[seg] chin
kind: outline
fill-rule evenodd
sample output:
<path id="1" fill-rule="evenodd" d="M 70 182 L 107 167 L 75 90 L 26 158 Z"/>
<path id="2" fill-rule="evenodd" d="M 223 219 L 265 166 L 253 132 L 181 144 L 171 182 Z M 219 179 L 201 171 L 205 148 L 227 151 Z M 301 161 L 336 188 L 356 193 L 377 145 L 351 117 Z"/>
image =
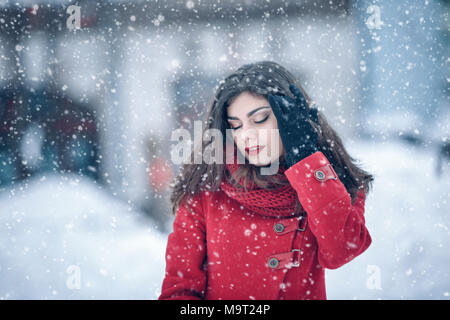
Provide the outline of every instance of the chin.
<path id="1" fill-rule="evenodd" d="M 264 160 L 266 161 L 262 160 L 263 161 L 259 160 L 249 160 L 249 163 L 255 166 L 262 167 L 266 167 L 270 166 L 273 162 L 273 161 L 269 159 L 270 160 Z"/>
<path id="2" fill-rule="evenodd" d="M 258 156 L 251 156 L 249 157 L 243 149 L 242 152 L 239 148 L 240 153 L 244 155 L 245 155 L 246 161 L 250 164 L 254 166 L 261 167 L 267 167 L 271 166 L 274 162 L 279 162 L 280 158 L 280 154 L 272 154 L 268 155 L 263 153 Z"/>
<path id="3" fill-rule="evenodd" d="M 258 163 L 250 162 L 251 165 L 259 167 L 267 167 L 272 163 Z"/>

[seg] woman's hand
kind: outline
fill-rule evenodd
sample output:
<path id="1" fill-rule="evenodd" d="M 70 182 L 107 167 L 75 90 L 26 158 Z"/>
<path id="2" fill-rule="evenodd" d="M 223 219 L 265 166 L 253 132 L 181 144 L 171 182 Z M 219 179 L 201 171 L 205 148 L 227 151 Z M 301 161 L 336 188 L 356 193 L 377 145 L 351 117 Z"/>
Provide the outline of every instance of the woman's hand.
<path id="1" fill-rule="evenodd" d="M 277 95 L 268 95 L 268 99 L 278 123 L 278 127 L 280 135 L 286 154 L 286 163 L 288 168 L 301 160 L 318 151 L 317 142 L 318 138 L 318 134 L 312 126 L 309 120 L 313 121 L 318 125 L 318 110 L 312 107 L 309 112 L 305 97 L 297 86 L 292 83 L 289 87 L 295 98 L 294 100 L 288 96 L 276 94 Z"/>

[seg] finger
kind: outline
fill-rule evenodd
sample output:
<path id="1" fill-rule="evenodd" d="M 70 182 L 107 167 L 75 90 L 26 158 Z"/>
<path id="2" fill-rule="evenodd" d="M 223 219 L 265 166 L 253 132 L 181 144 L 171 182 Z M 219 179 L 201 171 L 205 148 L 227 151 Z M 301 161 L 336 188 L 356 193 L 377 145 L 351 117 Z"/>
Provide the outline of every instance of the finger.
<path id="1" fill-rule="evenodd" d="M 276 98 L 281 102 L 279 103 L 282 108 L 283 112 L 286 114 L 290 113 L 296 107 L 296 103 L 293 99 L 286 95 L 278 95 Z"/>
<path id="2" fill-rule="evenodd" d="M 318 116 L 318 112 L 317 108 L 311 108 L 310 110 L 310 114 L 311 120 L 315 122 L 317 124 L 319 124 Z"/>
<path id="3" fill-rule="evenodd" d="M 296 103 L 300 107 L 302 111 L 306 113 L 308 109 L 308 105 L 307 104 L 306 99 L 301 91 L 296 85 L 290 83 L 289 88 L 294 95 Z"/>
<path id="4" fill-rule="evenodd" d="M 271 107 L 274 114 L 277 119 L 283 119 L 281 118 L 284 114 L 284 113 L 276 96 L 272 95 L 268 95 L 268 99 Z"/>
<path id="5" fill-rule="evenodd" d="M 277 96 L 272 95 L 268 95 L 268 100 L 270 105 L 272 109 L 275 114 L 282 114 L 283 112 L 281 108 L 280 107 L 279 102 L 276 97 Z"/>

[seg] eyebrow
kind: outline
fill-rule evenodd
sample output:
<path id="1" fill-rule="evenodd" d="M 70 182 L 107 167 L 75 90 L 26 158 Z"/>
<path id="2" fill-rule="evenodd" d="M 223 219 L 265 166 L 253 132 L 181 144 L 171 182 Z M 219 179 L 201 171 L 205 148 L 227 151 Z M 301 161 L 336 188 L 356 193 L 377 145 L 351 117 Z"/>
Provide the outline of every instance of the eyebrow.
<path id="1" fill-rule="evenodd" d="M 266 106 L 261 106 L 263 107 L 259 107 L 247 113 L 247 117 L 250 117 L 251 116 L 256 112 L 260 110 L 265 108 L 269 108 L 270 110 L 270 107 Z M 230 116 L 226 118 L 229 120 L 240 120 L 239 118 Z"/>

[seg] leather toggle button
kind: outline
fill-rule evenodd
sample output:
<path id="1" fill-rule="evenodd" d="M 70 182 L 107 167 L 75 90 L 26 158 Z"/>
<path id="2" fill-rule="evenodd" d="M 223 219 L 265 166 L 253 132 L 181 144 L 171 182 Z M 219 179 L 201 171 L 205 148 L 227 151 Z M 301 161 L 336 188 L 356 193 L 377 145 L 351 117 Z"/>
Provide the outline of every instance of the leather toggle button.
<path id="1" fill-rule="evenodd" d="M 275 258 L 271 258 L 268 263 L 269 267 L 273 268 L 273 269 L 277 268 L 279 264 L 279 260 Z"/>
<path id="2" fill-rule="evenodd" d="M 331 164 L 328 164 L 319 168 L 314 171 L 314 176 L 318 181 L 322 182 L 326 181 L 330 179 L 337 180 L 337 175 L 333 168 L 332 168 Z"/>
<path id="3" fill-rule="evenodd" d="M 275 232 L 280 233 L 284 231 L 285 230 L 285 226 L 284 225 L 280 223 L 276 223 L 274 226 L 274 228 Z"/>
<path id="4" fill-rule="evenodd" d="M 315 173 L 315 177 L 319 180 L 321 181 L 325 179 L 325 173 L 323 171 L 317 170 Z"/>
<path id="5" fill-rule="evenodd" d="M 296 217 L 289 219 L 286 220 L 282 222 L 278 222 L 274 223 L 273 228 L 273 229 L 278 236 L 281 236 L 291 232 L 294 232 L 298 230 L 300 231 L 304 231 L 302 227 L 301 226 L 303 218 L 301 215 L 300 217 Z"/>
<path id="6" fill-rule="evenodd" d="M 300 266 L 301 258 L 302 253 L 300 249 L 293 249 L 291 250 L 292 251 L 279 253 L 270 257 L 268 261 L 268 266 L 272 269 L 289 269 L 294 267 L 298 267 Z"/>

